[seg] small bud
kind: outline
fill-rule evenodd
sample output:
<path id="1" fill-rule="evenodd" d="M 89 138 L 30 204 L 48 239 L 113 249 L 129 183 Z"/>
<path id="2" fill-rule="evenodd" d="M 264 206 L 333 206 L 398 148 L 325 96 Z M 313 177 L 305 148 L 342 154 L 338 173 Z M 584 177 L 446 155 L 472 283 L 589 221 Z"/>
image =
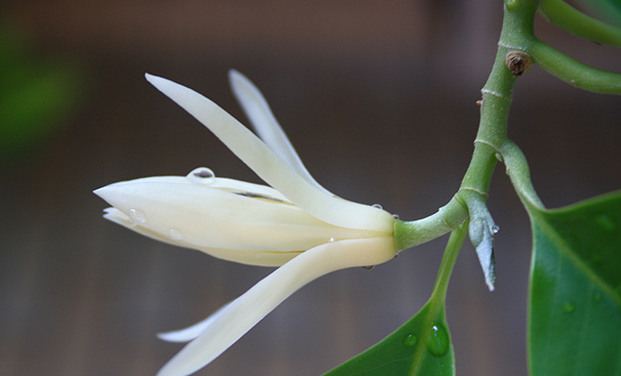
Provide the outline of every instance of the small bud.
<path id="1" fill-rule="evenodd" d="M 532 61 L 529 55 L 524 52 L 520 51 L 512 51 L 507 54 L 505 61 L 506 65 L 514 76 L 520 76 L 531 68 Z"/>

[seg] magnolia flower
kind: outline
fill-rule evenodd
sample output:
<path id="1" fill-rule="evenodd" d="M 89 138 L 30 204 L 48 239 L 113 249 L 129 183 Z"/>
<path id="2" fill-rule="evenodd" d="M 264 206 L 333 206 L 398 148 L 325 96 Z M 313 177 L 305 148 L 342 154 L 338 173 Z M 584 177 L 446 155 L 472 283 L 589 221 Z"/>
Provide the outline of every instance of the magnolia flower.
<path id="1" fill-rule="evenodd" d="M 280 267 L 236 299 L 203 321 L 186 329 L 159 335 L 165 340 L 182 342 L 191 341 L 159 371 L 158 376 L 177 376 L 191 374 L 211 362 L 290 295 L 308 282 L 333 271 L 350 267 L 375 265 L 392 259 L 396 254 L 393 230 L 395 220 L 392 215 L 380 208 L 351 202 L 337 197 L 318 184 L 307 171 L 271 112 L 265 100 L 256 87 L 240 73 L 231 70 L 230 80 L 233 91 L 261 139 L 213 102 L 192 90 L 163 78 L 146 74 L 147 80 L 208 128 L 269 185 L 260 185 L 217 177 L 208 168 L 198 168 L 185 177 L 178 176 L 145 178 L 108 185 L 94 192 L 114 207 L 106 209 L 105 218 L 151 238 L 184 247 L 197 249 L 219 258 L 249 264 Z"/>

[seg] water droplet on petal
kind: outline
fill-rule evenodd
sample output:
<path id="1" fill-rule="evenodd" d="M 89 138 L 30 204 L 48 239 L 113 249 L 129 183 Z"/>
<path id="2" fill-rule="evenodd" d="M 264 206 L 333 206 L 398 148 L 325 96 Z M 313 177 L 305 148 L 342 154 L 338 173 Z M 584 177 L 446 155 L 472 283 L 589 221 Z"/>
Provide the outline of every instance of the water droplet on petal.
<path id="1" fill-rule="evenodd" d="M 414 334 L 410 334 L 404 338 L 403 342 L 404 346 L 408 347 L 412 347 L 416 345 L 418 339 L 416 335 Z"/>
<path id="2" fill-rule="evenodd" d="M 169 231 L 169 235 L 172 240 L 178 240 L 182 239 L 182 234 L 179 230 L 172 228 Z"/>
<path id="3" fill-rule="evenodd" d="M 329 240 L 329 243 L 334 243 L 335 241 L 335 240 L 332 236 Z"/>
<path id="4" fill-rule="evenodd" d="M 137 209 L 133 208 L 129 209 L 129 214 L 130 220 L 134 223 L 138 224 L 142 224 L 146 222 L 146 218 L 145 214 L 141 211 Z"/>
<path id="5" fill-rule="evenodd" d="M 493 225 L 490 229 L 490 230 L 493 236 L 494 235 L 495 235 L 499 233 L 500 229 L 501 228 L 497 225 Z"/>
<path id="6" fill-rule="evenodd" d="M 214 172 L 210 169 L 205 167 L 200 167 L 191 171 L 186 177 L 190 182 L 198 184 L 212 184 L 215 180 L 215 176 Z"/>
<path id="7" fill-rule="evenodd" d="M 447 353 L 449 349 L 450 343 L 448 332 L 444 326 L 439 323 L 432 322 L 430 335 L 426 343 L 427 350 L 433 355 L 437 357 L 443 356 Z"/>
<path id="8" fill-rule="evenodd" d="M 377 204 L 373 204 L 372 207 L 375 208 L 379 209 L 383 209 L 382 205 L 375 203 Z"/>
<path id="9" fill-rule="evenodd" d="M 575 304 L 571 303 L 566 303 L 562 305 L 562 308 L 563 312 L 568 313 L 572 313 L 574 312 L 576 307 Z"/>
<path id="10" fill-rule="evenodd" d="M 399 220 L 400 218 L 398 214 L 392 214 L 392 216 L 395 220 Z"/>

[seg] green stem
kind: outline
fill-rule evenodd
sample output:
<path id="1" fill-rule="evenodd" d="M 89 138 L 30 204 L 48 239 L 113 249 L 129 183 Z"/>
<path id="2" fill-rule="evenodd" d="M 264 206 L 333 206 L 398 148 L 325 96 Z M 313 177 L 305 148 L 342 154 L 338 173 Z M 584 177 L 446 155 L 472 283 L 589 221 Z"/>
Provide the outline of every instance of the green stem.
<path id="1" fill-rule="evenodd" d="M 526 51 L 535 40 L 533 29 L 534 17 L 539 2 L 535 0 L 507 1 L 501 35 L 495 60 L 491 73 L 482 90 L 481 113 L 480 121 L 471 162 L 464 176 L 459 190 L 452 200 L 435 214 L 422 220 L 408 222 L 397 221 L 395 227 L 395 239 L 399 250 L 409 248 L 440 236 L 456 228 L 470 216 L 473 223 L 493 224 L 487 210 L 479 210 L 486 202 L 493 171 L 498 160 L 504 160 L 502 146 L 508 142 L 507 130 L 509 113 L 516 76 L 510 71 L 505 62 L 508 53 L 514 51 Z M 527 166 L 523 168 L 512 168 L 517 174 L 528 170 Z M 529 180 L 528 175 L 517 180 Z M 526 160 L 518 160 L 520 164 Z"/>
<path id="2" fill-rule="evenodd" d="M 442 207 L 434 214 L 425 218 L 413 221 L 403 221 L 397 220 L 395 223 L 394 235 L 397 249 L 400 250 L 413 247 L 439 237 L 455 229 L 468 218 L 468 209 L 455 198 L 453 198 L 449 203 Z"/>
<path id="3" fill-rule="evenodd" d="M 598 43 L 611 45 L 621 47 L 621 29 L 593 18 L 579 11 L 561 0 L 542 0 L 540 9 L 544 16 L 552 23 L 562 28 L 575 35 Z"/>
<path id="4" fill-rule="evenodd" d="M 431 296 L 430 300 L 434 302 L 437 307 L 444 306 L 445 301 L 451 274 L 464 241 L 468 232 L 468 222 L 466 221 L 456 228 L 450 235 L 439 269 Z"/>
<path id="5" fill-rule="evenodd" d="M 539 40 L 535 40 L 529 47 L 528 52 L 532 57 L 534 62 L 540 66 L 549 73 L 558 78 L 576 87 L 586 90 L 598 93 L 613 94 L 621 94 L 621 74 L 602 70 L 588 66 L 568 56 Z"/>

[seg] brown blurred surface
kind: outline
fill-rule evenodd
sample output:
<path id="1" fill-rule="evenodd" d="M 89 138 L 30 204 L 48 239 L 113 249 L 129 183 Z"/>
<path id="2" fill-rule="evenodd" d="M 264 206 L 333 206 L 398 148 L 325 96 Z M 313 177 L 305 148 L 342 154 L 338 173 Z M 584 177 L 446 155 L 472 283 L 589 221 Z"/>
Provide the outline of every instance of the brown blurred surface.
<path id="1" fill-rule="evenodd" d="M 101 210 L 107 206 L 90 191 L 111 182 L 152 175 L 184 175 L 197 166 L 208 166 L 221 176 L 257 181 L 256 177 L 210 133 L 144 81 L 144 71 L 164 76 L 201 91 L 240 119 L 244 117 L 227 89 L 226 72 L 230 67 L 242 71 L 261 88 L 310 171 L 327 188 L 344 197 L 369 204 L 377 202 L 408 220 L 430 215 L 453 195 L 468 164 L 478 119 L 477 98 L 491 66 L 502 15 L 502 1 L 345 1 L 341 2 L 233 1 L 26 1 L 4 3 L 4 14 L 27 30 L 41 56 L 57 55 L 79 62 L 83 73 L 83 99 L 63 131 L 2 163 L 0 191 L 0 375 L 151 375 L 181 347 L 159 341 L 154 334 L 194 323 L 243 292 L 271 270 L 228 263 L 194 252 L 152 242 L 101 218 Z M 319 375 L 383 338 L 417 311 L 429 296 L 445 238 L 404 252 L 393 261 L 370 270 L 352 269 L 326 276 L 299 291 L 199 375 Z M 531 164 L 534 183 L 546 206 L 555 207 L 620 188 L 620 98 L 587 93 L 558 82 L 536 67 L 518 82 L 510 124 L 510 136 L 522 147 Z M 456 353 L 458 375 L 526 375 L 525 339 L 527 284 L 531 241 L 527 217 L 500 166 L 491 187 L 490 209 L 501 229 L 495 243 L 498 279 L 495 293 L 487 292 L 475 254 L 468 244 L 461 253 L 451 282 L 447 311 Z M 544 40 L 597 67 L 621 71 L 619 51 L 578 40 L 540 22 L 537 27 Z"/>

